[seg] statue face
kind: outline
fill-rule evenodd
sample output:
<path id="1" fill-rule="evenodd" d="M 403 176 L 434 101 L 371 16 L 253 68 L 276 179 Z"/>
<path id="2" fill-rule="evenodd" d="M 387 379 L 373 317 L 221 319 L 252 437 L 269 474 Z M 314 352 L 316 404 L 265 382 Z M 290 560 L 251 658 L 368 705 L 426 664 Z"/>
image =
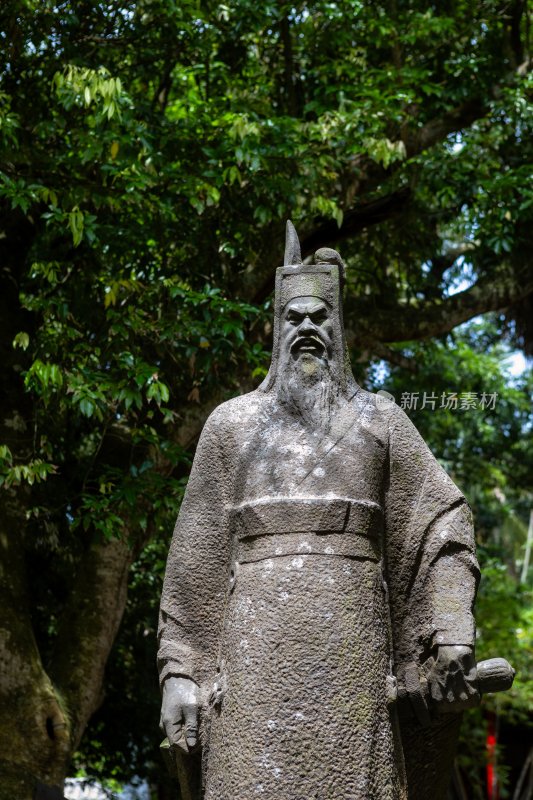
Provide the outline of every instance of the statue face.
<path id="1" fill-rule="evenodd" d="M 320 298 L 310 296 L 296 298 L 288 303 L 283 314 L 281 330 L 281 344 L 282 350 L 293 362 L 304 361 L 319 361 L 324 363 L 330 360 L 332 356 L 333 346 L 332 338 L 333 328 L 330 311 L 326 303 Z"/>

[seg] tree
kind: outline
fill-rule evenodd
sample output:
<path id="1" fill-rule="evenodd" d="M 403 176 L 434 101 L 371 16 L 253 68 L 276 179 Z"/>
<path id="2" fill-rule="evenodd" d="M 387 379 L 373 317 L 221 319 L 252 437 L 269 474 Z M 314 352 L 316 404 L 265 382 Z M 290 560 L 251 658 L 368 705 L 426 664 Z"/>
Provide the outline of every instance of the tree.
<path id="1" fill-rule="evenodd" d="M 512 690 L 484 697 L 481 707 L 464 715 L 458 759 L 467 796 L 481 800 L 486 797 L 485 772 L 487 753 L 488 718 L 495 716 L 502 722 L 503 738 L 512 747 L 498 754 L 498 781 L 503 798 L 505 789 L 513 791 L 523 764 L 515 762 L 523 740 L 526 753 L 531 744 L 531 710 L 533 703 L 531 620 L 531 587 L 520 582 L 530 510 L 532 505 L 531 478 L 533 471 L 529 442 L 533 419 L 531 405 L 532 375 L 529 369 L 516 378 L 508 372 L 511 359 L 502 331 L 503 318 L 489 316 L 458 327 L 444 339 L 417 343 L 405 350 L 419 367 L 415 372 L 395 366 L 384 374 L 383 366 L 371 369 L 369 377 L 375 389 L 386 388 L 405 409 L 450 474 L 465 493 L 474 512 L 478 557 L 482 572 L 476 607 L 476 654 L 478 661 L 503 655 L 514 666 L 516 675 Z"/>
<path id="2" fill-rule="evenodd" d="M 372 391 L 388 390 L 405 409 L 445 467 L 465 493 L 473 508 L 482 578 L 476 609 L 478 629 L 477 659 L 505 656 L 518 672 L 511 692 L 484 698 L 481 708 L 464 715 L 459 762 L 468 796 L 485 798 L 486 715 L 496 711 L 506 724 L 530 726 L 533 691 L 531 653 L 531 592 L 519 582 L 517 567 L 523 559 L 531 496 L 532 461 L 528 438 L 532 423 L 530 371 L 515 379 L 509 373 L 510 353 L 503 340 L 502 319 L 489 317 L 460 327 L 443 339 L 417 343 L 401 349 L 403 356 L 410 359 L 411 369 L 400 366 L 387 367 L 384 362 L 372 360 L 363 374 L 359 363 L 359 377 Z M 169 519 L 167 535 L 151 542 L 133 567 L 124 621 L 108 662 L 105 703 L 93 717 L 75 762 L 77 768 L 102 780 L 113 776 L 123 781 L 141 773 L 159 790 L 157 796 L 167 798 L 158 750 L 159 689 L 152 667 L 158 604 L 172 523 Z M 505 752 L 499 756 L 499 773 L 510 761 Z M 511 788 L 518 776 L 510 774 Z M 499 785 L 506 785 L 502 773 Z"/>
<path id="3" fill-rule="evenodd" d="M 143 2 L 111 3 L 10 0 L 1 8 L 1 116 L 2 410 L 2 653 L 0 732 L 3 776 L 0 797 L 29 797 L 36 782 L 60 784 L 89 719 L 102 701 L 104 669 L 123 614 L 131 565 L 162 535 L 178 505 L 194 441 L 209 410 L 222 398 L 252 386 L 265 370 L 269 333 L 266 309 L 282 247 L 284 219 L 291 215 L 301 231 L 305 256 L 321 245 L 340 245 L 350 268 L 346 315 L 355 359 L 384 358 L 392 365 L 412 366 L 408 344 L 445 336 L 461 323 L 492 310 L 506 313 L 506 339 L 527 349 L 531 346 L 530 310 L 533 278 L 528 259 L 533 201 L 528 164 L 531 137 L 529 23 L 525 2 L 447 2 L 440 5 L 348 2 L 280 3 Z M 449 289 L 460 274 L 469 276 L 469 286 L 453 294 Z"/>

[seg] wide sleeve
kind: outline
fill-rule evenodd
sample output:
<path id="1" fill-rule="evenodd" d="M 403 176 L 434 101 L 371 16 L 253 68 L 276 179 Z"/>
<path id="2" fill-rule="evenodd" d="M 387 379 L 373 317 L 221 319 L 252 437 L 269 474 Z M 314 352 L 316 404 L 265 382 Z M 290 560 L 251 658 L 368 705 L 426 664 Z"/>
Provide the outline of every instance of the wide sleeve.
<path id="1" fill-rule="evenodd" d="M 475 638 L 473 607 L 479 576 L 471 511 L 463 495 L 439 464 L 412 423 L 401 409 L 393 406 L 389 429 L 389 473 L 385 499 L 385 566 L 390 599 L 391 621 L 396 664 L 425 660 L 436 645 L 445 644 L 473 645 Z"/>
<path id="2" fill-rule="evenodd" d="M 223 416 L 215 411 L 206 423 L 198 445 L 186 491 L 175 528 L 168 556 L 160 607 L 158 665 L 161 685 L 169 675 L 189 677 L 201 685 L 213 679 L 217 660 L 219 639 L 227 588 L 231 544 L 228 522 L 229 473 L 223 451 Z"/>

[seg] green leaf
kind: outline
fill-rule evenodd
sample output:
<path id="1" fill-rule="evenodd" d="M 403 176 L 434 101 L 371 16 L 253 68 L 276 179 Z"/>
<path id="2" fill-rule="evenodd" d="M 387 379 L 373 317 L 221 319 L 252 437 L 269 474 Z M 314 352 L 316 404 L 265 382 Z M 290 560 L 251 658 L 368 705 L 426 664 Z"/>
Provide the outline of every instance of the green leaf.
<path id="1" fill-rule="evenodd" d="M 94 403 L 90 400 L 85 397 L 80 400 L 79 406 L 81 411 L 84 416 L 89 417 L 93 415 L 95 408 Z"/>
<path id="2" fill-rule="evenodd" d="M 29 335 L 25 332 L 19 332 L 13 339 L 13 348 L 19 347 L 25 350 L 28 348 L 30 340 Z"/>
<path id="3" fill-rule="evenodd" d="M 69 215 L 69 227 L 71 231 L 74 246 L 76 247 L 82 242 L 84 227 L 84 215 L 76 205 L 71 211 Z"/>

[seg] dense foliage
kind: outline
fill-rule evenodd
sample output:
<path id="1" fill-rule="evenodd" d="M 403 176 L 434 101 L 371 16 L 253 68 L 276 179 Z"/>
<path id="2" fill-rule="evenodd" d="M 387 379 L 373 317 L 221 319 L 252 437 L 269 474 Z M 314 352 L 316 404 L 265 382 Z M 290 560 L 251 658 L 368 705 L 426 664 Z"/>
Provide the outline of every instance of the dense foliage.
<path id="1" fill-rule="evenodd" d="M 520 582 L 531 506 L 531 478 L 533 467 L 530 442 L 533 423 L 531 400 L 533 389 L 531 371 L 513 377 L 510 371 L 512 361 L 496 319 L 485 318 L 457 328 L 445 341 L 432 341 L 410 346 L 409 353 L 421 366 L 414 372 L 397 366 L 384 375 L 382 365 L 371 367 L 369 379 L 375 389 L 386 388 L 406 410 L 450 474 L 466 494 L 474 512 L 478 553 L 482 574 L 476 607 L 477 637 L 476 653 L 478 660 L 504 654 L 517 671 L 513 689 L 503 694 L 485 697 L 481 709 L 468 712 L 463 723 L 459 760 L 467 797 L 482 800 L 486 795 L 484 769 L 486 757 L 487 715 L 494 714 L 502 728 L 502 747 L 497 750 L 497 769 L 503 798 L 507 796 L 505 788 L 515 787 L 530 745 L 527 729 L 531 727 L 531 709 L 533 705 L 533 627 L 531 586 Z M 511 733 L 505 726 L 516 726 L 520 733 Z"/>
<path id="2" fill-rule="evenodd" d="M 523 659 L 526 647 L 515 641 L 526 603 L 513 582 L 531 503 L 530 382 L 512 382 L 501 362 L 511 347 L 531 352 L 532 109 L 528 14 L 524 0 L 447 0 L 438 4 L 317 0 L 309 3 L 142 0 L 133 3 L 6 0 L 0 10 L 0 209 L 2 374 L 0 476 L 6 500 L 2 514 L 4 560 L 14 578 L 2 590 L 6 627 L 21 626 L 9 645 L 42 676 L 41 697 L 54 696 L 65 732 L 28 757 L 43 782 L 58 781 L 102 697 L 103 672 L 125 604 L 124 574 L 130 569 L 130 605 L 108 669 L 107 696 L 78 760 L 124 776 L 155 760 L 157 697 L 151 662 L 155 648 L 155 610 L 168 537 L 184 486 L 196 438 L 208 411 L 225 396 L 249 389 L 265 371 L 270 338 L 269 298 L 283 246 L 284 219 L 291 215 L 302 235 L 304 255 L 323 245 L 339 246 L 349 266 L 346 319 L 356 372 L 365 386 L 393 391 L 499 393 L 493 411 L 411 411 L 414 420 L 475 506 L 483 554 L 490 560 L 482 604 L 480 649 Z M 525 709 L 532 688 L 521 682 L 509 701 L 517 713 Z M 495 627 L 491 598 L 504 592 L 507 624 Z M 490 321 L 457 329 L 457 325 L 492 311 Z M 15 689 L 37 707 L 23 675 Z M 113 731 L 108 720 L 119 714 L 125 725 Z M 84 696 L 75 686 L 92 676 Z"/>

